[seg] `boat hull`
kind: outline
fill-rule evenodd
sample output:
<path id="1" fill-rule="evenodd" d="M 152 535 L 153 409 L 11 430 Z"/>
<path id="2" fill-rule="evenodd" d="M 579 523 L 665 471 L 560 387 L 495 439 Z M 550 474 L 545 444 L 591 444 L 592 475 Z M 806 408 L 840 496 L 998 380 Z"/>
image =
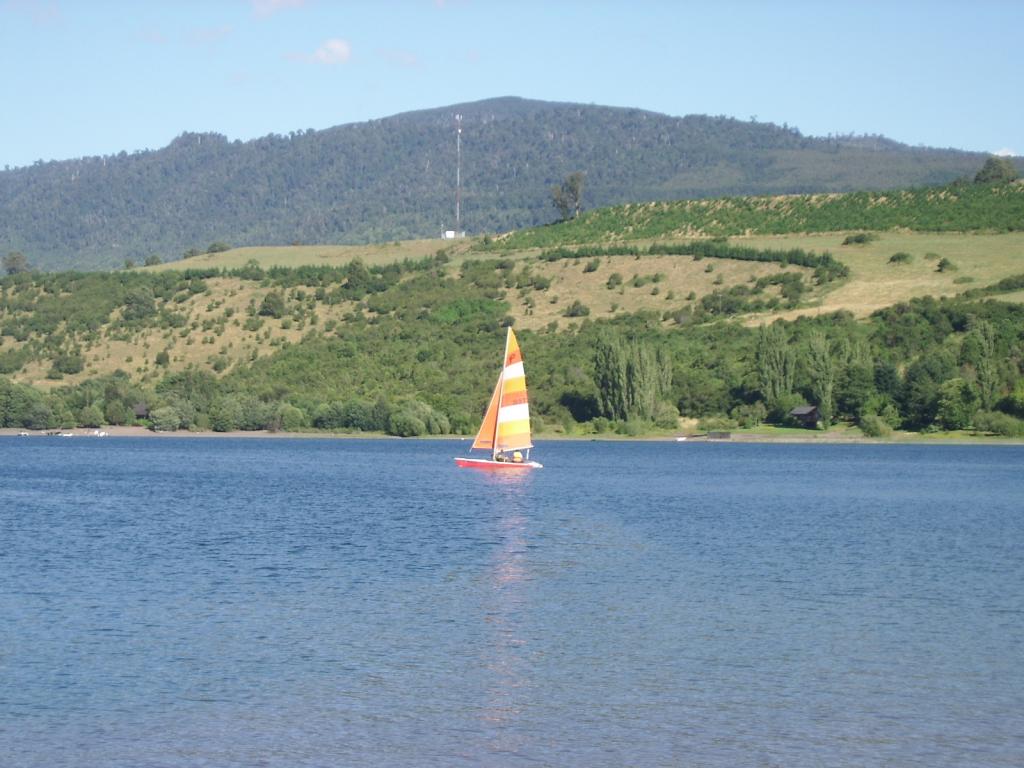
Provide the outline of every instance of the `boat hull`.
<path id="1" fill-rule="evenodd" d="M 455 458 L 456 466 L 464 468 L 471 468 L 492 471 L 520 471 L 537 468 L 542 468 L 543 465 L 538 462 L 534 461 L 513 462 L 509 461 L 497 461 L 486 459 L 464 458 Z"/>

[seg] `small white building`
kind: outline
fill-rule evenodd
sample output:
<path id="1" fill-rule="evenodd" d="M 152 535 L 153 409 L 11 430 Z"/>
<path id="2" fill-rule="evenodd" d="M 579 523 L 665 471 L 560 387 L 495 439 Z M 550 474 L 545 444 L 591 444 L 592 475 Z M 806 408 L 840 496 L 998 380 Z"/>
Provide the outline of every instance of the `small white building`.
<path id="1" fill-rule="evenodd" d="M 445 230 L 442 235 L 442 239 L 446 240 L 459 239 L 464 238 L 467 234 L 463 231 L 458 232 L 454 230 Z"/>

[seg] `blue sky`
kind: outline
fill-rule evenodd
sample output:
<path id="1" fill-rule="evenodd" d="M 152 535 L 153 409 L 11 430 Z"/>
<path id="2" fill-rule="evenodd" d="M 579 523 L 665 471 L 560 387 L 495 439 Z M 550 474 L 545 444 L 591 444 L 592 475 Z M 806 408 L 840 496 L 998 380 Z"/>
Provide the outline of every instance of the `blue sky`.
<path id="1" fill-rule="evenodd" d="M 673 115 L 708 114 L 790 124 L 807 135 L 878 133 L 908 144 L 1024 154 L 1024 3 L 1016 0 L 957 2 L 740 1 L 467 0 L 0 0 L 0 168 L 50 160 L 163 147 L 183 131 L 215 131 L 235 140 L 367 120 L 408 111 L 501 96 L 636 107 Z"/>

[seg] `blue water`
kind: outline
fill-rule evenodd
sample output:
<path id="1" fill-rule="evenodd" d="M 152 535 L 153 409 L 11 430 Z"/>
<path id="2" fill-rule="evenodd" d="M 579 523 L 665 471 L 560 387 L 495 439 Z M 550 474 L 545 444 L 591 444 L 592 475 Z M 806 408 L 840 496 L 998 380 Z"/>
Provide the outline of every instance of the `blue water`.
<path id="1" fill-rule="evenodd" d="M 74 438 L 0 438 L 0 766 L 18 767 L 343 766 L 1018 766 L 1024 763 L 1024 447 L 814 446 L 648 443 L 544 443 L 534 452 L 547 468 L 511 478 L 455 468 L 451 459 L 466 443 L 420 441 Z"/>

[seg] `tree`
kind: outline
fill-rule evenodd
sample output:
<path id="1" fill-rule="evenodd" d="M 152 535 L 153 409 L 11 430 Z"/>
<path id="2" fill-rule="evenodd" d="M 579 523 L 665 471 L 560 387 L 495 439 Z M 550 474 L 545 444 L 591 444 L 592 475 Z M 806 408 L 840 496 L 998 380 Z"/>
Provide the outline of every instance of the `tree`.
<path id="1" fill-rule="evenodd" d="M 906 426 L 912 429 L 920 429 L 928 426 L 936 419 L 940 395 L 939 390 L 942 383 L 956 376 L 956 365 L 945 350 L 923 356 L 910 365 L 907 369 L 901 395 L 901 410 L 904 416 Z"/>
<path id="2" fill-rule="evenodd" d="M 280 318 L 286 313 L 285 300 L 283 294 L 278 291 L 272 291 L 265 296 L 257 313 L 262 316 L 269 316 L 275 318 Z"/>
<path id="3" fill-rule="evenodd" d="M 973 181 L 977 184 L 995 184 L 1008 183 L 1018 178 L 1018 171 L 1010 158 L 993 156 L 988 158 L 983 166 L 976 175 Z"/>
<path id="4" fill-rule="evenodd" d="M 979 404 L 978 397 L 970 383 L 962 378 L 956 377 L 943 382 L 938 389 L 938 403 L 936 419 L 941 426 L 948 430 L 964 429 L 969 427 Z"/>
<path id="5" fill-rule="evenodd" d="M 816 332 L 810 338 L 807 353 L 807 365 L 811 383 L 811 394 L 817 404 L 822 423 L 826 429 L 831 425 L 834 413 L 834 392 L 836 377 L 836 367 L 826 336 L 821 332 Z"/>
<path id="6" fill-rule="evenodd" d="M 996 334 L 994 326 L 989 321 L 972 319 L 969 332 L 965 336 L 961 346 L 960 363 L 973 369 L 974 381 L 982 409 L 991 410 L 998 398 L 999 390 L 998 360 L 996 353 Z"/>
<path id="7" fill-rule="evenodd" d="M 154 410 L 150 415 L 151 429 L 158 432 L 167 432 L 176 431 L 181 425 L 182 421 L 181 416 L 173 406 L 164 406 Z"/>
<path id="8" fill-rule="evenodd" d="M 788 344 L 788 338 L 781 325 L 777 323 L 769 326 L 761 326 L 759 330 L 755 356 L 760 388 L 764 401 L 770 412 L 776 410 L 772 415 L 775 419 L 785 415 L 777 412 L 783 399 L 792 392 L 795 366 L 794 355 Z"/>
<path id="9" fill-rule="evenodd" d="M 636 340 L 627 342 L 616 336 L 600 337 L 595 346 L 594 364 L 598 398 L 603 416 L 617 420 L 652 420 L 656 417 L 661 399 L 669 390 L 671 383 L 672 366 L 670 357 L 660 349 L 655 350 L 649 345 Z"/>
<path id="10" fill-rule="evenodd" d="M 11 252 L 3 258 L 3 268 L 7 275 L 11 275 L 20 273 L 29 272 L 31 268 L 26 257 L 21 252 Z"/>
<path id="11" fill-rule="evenodd" d="M 102 425 L 104 417 L 102 411 L 97 404 L 91 403 L 83 408 L 80 412 L 78 420 L 80 425 L 86 427 L 98 427 Z"/>
<path id="12" fill-rule="evenodd" d="M 552 201 L 560 216 L 560 220 L 565 221 L 575 218 L 579 215 L 581 208 L 581 200 L 585 177 L 584 173 L 577 171 L 569 175 L 561 185 L 555 186 L 552 190 Z"/>
<path id="13" fill-rule="evenodd" d="M 128 291 L 124 300 L 123 318 L 128 321 L 142 319 L 156 314 L 155 296 L 151 288 L 145 285 L 141 285 Z"/>

